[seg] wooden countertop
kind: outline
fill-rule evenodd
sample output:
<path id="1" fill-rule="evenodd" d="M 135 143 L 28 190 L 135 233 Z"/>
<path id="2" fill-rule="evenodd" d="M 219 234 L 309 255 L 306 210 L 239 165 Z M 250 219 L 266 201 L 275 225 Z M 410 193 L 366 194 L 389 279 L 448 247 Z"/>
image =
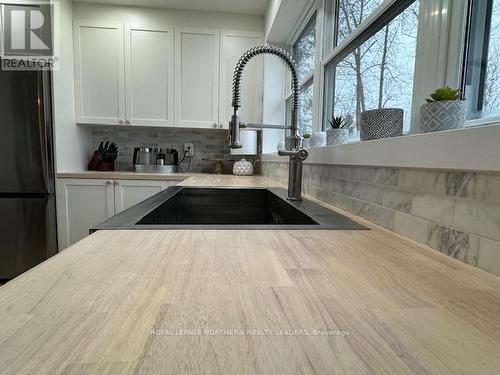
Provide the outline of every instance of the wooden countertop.
<path id="1" fill-rule="evenodd" d="M 196 173 L 139 173 L 131 171 L 114 171 L 110 172 L 100 171 L 77 171 L 73 172 L 65 172 L 57 173 L 57 178 L 71 178 L 94 179 L 112 179 L 135 180 L 156 180 L 181 181 L 189 177 L 196 176 L 203 176 L 206 174 Z"/>
<path id="2" fill-rule="evenodd" d="M 260 231 L 238 230 L 100 231 L 86 238 L 0 288 L 0 374 L 342 374 L 500 374 L 500 279 L 377 227 L 370 231 Z M 194 186 L 263 186 L 267 181 L 260 177 L 191 177 L 181 184 Z"/>

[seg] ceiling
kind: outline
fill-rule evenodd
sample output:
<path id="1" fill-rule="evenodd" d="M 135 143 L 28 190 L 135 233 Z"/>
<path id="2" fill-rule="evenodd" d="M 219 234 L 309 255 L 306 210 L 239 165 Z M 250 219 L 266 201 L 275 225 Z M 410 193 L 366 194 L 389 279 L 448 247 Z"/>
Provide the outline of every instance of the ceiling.
<path id="1" fill-rule="evenodd" d="M 266 7 L 269 0 L 78 0 L 76 1 L 90 3 L 135 6 L 161 8 L 167 8 L 184 10 L 203 11 L 218 12 L 240 14 L 245 14 L 263 16 L 265 13 Z"/>

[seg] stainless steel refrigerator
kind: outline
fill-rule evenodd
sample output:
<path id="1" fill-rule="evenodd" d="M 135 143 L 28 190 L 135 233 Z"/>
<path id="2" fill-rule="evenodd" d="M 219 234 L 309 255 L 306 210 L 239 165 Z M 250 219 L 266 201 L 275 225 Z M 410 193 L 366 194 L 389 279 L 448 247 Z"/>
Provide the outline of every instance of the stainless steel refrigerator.
<path id="1" fill-rule="evenodd" d="M 51 83 L 50 71 L 0 71 L 0 279 L 9 280 L 37 265 L 57 252 L 54 163 L 52 118 Z"/>

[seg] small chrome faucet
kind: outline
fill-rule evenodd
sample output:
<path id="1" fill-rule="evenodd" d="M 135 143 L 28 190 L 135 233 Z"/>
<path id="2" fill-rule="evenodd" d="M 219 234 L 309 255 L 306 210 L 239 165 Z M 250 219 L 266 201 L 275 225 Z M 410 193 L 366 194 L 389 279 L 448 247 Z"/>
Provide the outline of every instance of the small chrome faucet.
<path id="1" fill-rule="evenodd" d="M 280 48 L 273 46 L 264 45 L 252 48 L 243 54 L 237 63 L 233 77 L 232 98 L 232 106 L 234 111 L 229 126 L 229 147 L 234 149 L 241 148 L 240 137 L 240 128 L 277 128 L 284 129 L 286 128 L 273 125 L 257 124 L 249 124 L 241 123 L 238 110 L 241 106 L 241 81 L 244 68 L 250 59 L 258 55 L 265 54 L 273 54 L 283 59 L 291 71 L 292 75 L 292 103 L 291 110 L 290 143 L 288 149 L 277 152 L 281 156 L 289 156 L 290 160 L 289 165 L 288 194 L 288 199 L 297 201 L 301 200 L 302 172 L 302 166 L 303 162 L 308 156 L 307 150 L 301 148 L 301 142 L 302 140 L 297 131 L 297 115 L 299 103 L 298 75 L 295 63 L 291 57 L 287 52 Z"/>

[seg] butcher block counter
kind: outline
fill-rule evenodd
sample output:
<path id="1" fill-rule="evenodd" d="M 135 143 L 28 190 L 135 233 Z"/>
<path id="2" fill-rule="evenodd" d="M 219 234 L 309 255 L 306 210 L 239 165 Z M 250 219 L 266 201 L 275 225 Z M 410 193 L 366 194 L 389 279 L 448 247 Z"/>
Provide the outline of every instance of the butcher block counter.
<path id="1" fill-rule="evenodd" d="M 372 229 L 363 231 L 305 230 L 122 230 L 98 231 L 17 278 L 0 287 L 0 374 L 373 374 L 500 374 L 500 279 L 411 241 L 357 219 Z M 206 176 L 190 176 L 180 184 L 187 186 L 224 186 L 259 187 L 276 185 L 260 177 Z"/>

